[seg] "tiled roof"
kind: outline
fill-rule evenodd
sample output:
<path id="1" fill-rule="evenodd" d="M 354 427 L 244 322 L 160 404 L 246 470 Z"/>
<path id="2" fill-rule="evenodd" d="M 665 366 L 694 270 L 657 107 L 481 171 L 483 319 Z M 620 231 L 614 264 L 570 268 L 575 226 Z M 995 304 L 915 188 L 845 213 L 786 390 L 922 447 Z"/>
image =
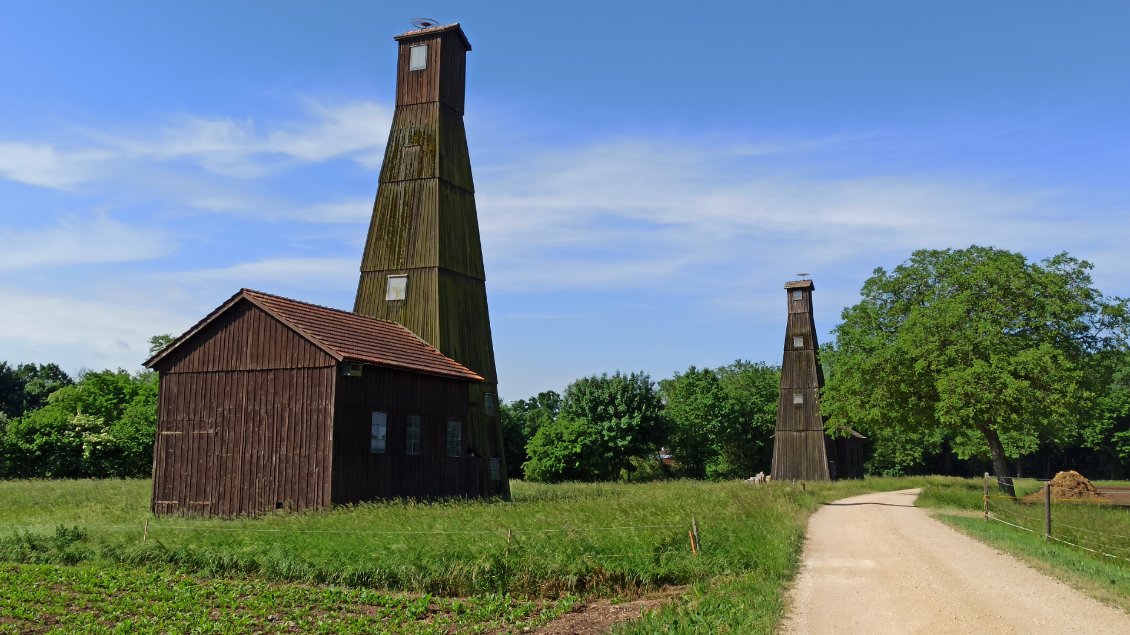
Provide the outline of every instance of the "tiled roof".
<path id="1" fill-rule="evenodd" d="M 421 29 L 417 29 L 395 36 L 393 40 L 402 41 L 435 35 L 452 30 L 456 31 L 462 40 L 468 51 L 471 51 L 471 46 L 459 23 L 455 23 L 447 25 L 435 26 Z"/>
<path id="2" fill-rule="evenodd" d="M 475 381 L 483 381 L 482 377 L 446 356 L 402 325 L 248 289 L 242 289 L 235 295 L 173 343 L 144 364 L 150 367 L 176 347 L 240 300 L 246 299 L 281 321 L 337 359 Z"/>
<path id="3" fill-rule="evenodd" d="M 785 282 L 784 289 L 814 289 L 814 284 L 812 280 L 808 279 L 803 279 L 801 280 Z"/>

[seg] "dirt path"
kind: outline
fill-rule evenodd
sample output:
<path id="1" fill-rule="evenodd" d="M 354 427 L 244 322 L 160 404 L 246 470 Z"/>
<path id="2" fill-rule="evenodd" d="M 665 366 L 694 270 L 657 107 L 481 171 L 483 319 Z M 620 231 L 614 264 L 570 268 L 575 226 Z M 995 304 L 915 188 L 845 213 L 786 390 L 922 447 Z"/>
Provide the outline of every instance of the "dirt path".
<path id="1" fill-rule="evenodd" d="M 852 497 L 825 506 L 810 518 L 801 574 L 790 594 L 791 611 L 784 625 L 784 632 L 803 634 L 840 633 L 1069 633 L 1073 634 L 1130 633 L 1130 615 L 1097 602 L 1003 554 L 953 530 L 912 505 L 920 490 L 906 490 Z"/>

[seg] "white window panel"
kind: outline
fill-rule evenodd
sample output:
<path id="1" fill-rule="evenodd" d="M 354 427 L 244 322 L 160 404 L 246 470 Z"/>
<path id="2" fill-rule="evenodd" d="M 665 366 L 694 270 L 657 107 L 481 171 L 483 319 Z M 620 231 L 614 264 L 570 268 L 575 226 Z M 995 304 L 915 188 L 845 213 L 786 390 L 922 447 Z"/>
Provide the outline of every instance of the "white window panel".
<path id="1" fill-rule="evenodd" d="M 410 59 L 409 70 L 412 71 L 424 70 L 427 66 L 427 57 L 428 49 L 427 44 L 423 44 L 410 47 Z"/>
<path id="2" fill-rule="evenodd" d="M 403 300 L 406 298 L 407 280 L 407 275 L 391 275 L 387 277 L 386 298 L 387 301 Z"/>

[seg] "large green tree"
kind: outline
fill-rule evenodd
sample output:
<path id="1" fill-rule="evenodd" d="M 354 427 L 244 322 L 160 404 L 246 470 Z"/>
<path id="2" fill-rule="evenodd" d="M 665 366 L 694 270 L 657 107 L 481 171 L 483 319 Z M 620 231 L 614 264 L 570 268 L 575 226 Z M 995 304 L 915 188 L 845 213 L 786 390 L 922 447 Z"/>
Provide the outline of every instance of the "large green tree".
<path id="1" fill-rule="evenodd" d="M 759 471 L 769 472 L 771 465 L 780 383 L 780 367 L 743 360 L 737 360 L 731 364 L 716 369 L 720 384 L 728 396 L 738 405 L 738 428 L 725 431 L 718 441 L 719 459 L 714 470 L 721 477 L 747 477 Z"/>
<path id="2" fill-rule="evenodd" d="M 715 372 L 709 368 L 699 369 L 692 366 L 684 373 L 676 373 L 672 378 L 660 381 L 660 393 L 664 403 L 664 415 L 671 423 L 670 445 L 675 455 L 682 473 L 692 478 L 705 478 L 710 471 L 717 475 L 720 459 L 720 445 L 723 440 L 738 432 L 741 426 L 738 405 L 723 388 Z"/>
<path id="3" fill-rule="evenodd" d="M 512 478 L 525 478 L 523 465 L 529 459 L 525 448 L 540 428 L 556 419 L 561 403 L 561 397 L 556 391 L 544 391 L 530 398 L 501 403 L 500 411 L 503 441 L 507 467 Z"/>
<path id="4" fill-rule="evenodd" d="M 1032 263 L 1021 254 L 989 247 L 974 246 L 959 250 L 921 250 L 890 272 L 878 268 L 862 287 L 860 303 L 843 310 L 843 322 L 835 328 L 833 371 L 825 388 L 822 407 L 834 425 L 855 427 L 876 436 L 922 437 L 929 431 L 942 431 L 959 457 L 988 456 L 1004 490 L 1012 494 L 1009 460 L 1033 452 L 1042 445 L 1062 445 L 1075 439 L 1095 400 L 1085 372 L 1090 357 L 1102 351 L 1126 347 L 1129 320 L 1126 300 L 1105 298 L 1092 284 L 1090 264 L 1063 254 Z"/>
<path id="5" fill-rule="evenodd" d="M 562 395 L 560 411 L 553 425 L 542 425 L 527 447 L 529 458 L 524 467 L 526 475 L 537 480 L 590 480 L 619 478 L 623 470 L 632 471 L 631 458 L 653 456 L 667 437 L 667 424 L 662 415 L 662 404 L 654 384 L 646 373 L 634 373 L 627 375 L 618 372 L 613 375 L 606 374 L 581 378 L 570 384 Z M 568 476 L 556 477 L 556 465 L 571 471 Z M 563 455 L 556 449 L 557 444 L 570 450 Z"/>

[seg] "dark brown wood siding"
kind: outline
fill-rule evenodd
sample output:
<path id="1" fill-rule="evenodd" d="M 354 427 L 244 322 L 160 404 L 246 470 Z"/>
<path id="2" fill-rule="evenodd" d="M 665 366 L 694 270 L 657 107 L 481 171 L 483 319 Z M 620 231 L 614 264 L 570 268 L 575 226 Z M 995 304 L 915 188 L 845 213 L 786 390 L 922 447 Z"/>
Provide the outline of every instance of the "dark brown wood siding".
<path id="1" fill-rule="evenodd" d="M 396 101 L 397 107 L 425 103 L 438 102 L 453 110 L 461 116 L 464 112 L 466 65 L 466 47 L 461 37 L 453 32 L 446 32 L 402 41 L 398 48 Z M 423 44 L 428 46 L 427 64 L 424 70 L 410 71 L 410 47 Z"/>
<path id="2" fill-rule="evenodd" d="M 476 448 L 468 414 L 468 382 L 369 366 L 365 366 L 362 377 L 340 377 L 335 409 L 332 501 L 341 504 L 391 497 L 479 496 L 479 465 L 484 462 L 481 448 Z M 385 453 L 370 452 L 371 415 L 375 410 L 387 415 L 387 436 Z M 408 415 L 418 415 L 421 421 L 420 455 L 409 455 L 406 451 L 406 427 Z M 461 457 L 447 457 L 447 423 L 450 418 L 460 421 L 462 426 Z M 467 456 L 470 449 L 475 449 L 480 458 Z"/>
<path id="3" fill-rule="evenodd" d="M 774 447 L 772 472 L 774 479 L 803 480 L 827 480 L 831 478 L 829 459 L 829 441 L 824 432 L 824 425 L 819 406 L 819 389 L 824 384 L 817 354 L 818 345 L 812 309 L 812 287 L 801 289 L 786 288 L 788 306 Z M 794 300 L 794 291 L 801 297 Z"/>
<path id="4" fill-rule="evenodd" d="M 251 303 L 242 301 L 159 363 L 160 391 L 157 440 L 155 445 L 153 512 L 161 514 L 196 514 L 229 516 L 258 513 L 280 507 L 295 509 L 324 507 L 330 504 L 329 478 L 331 470 L 332 414 L 336 360 Z"/>

